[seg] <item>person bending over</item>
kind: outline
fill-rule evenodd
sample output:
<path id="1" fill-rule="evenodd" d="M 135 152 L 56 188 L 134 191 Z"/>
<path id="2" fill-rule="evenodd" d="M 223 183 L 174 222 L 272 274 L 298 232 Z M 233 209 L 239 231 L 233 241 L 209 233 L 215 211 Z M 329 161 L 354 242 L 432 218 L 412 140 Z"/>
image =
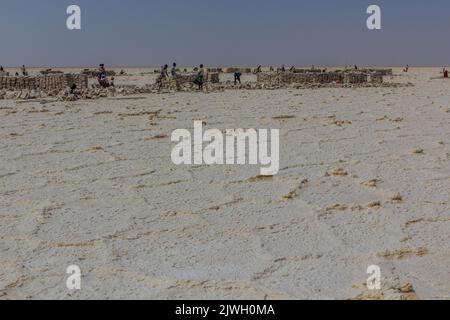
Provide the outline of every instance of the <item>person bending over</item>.
<path id="1" fill-rule="evenodd" d="M 240 85 L 241 83 L 241 76 L 242 74 L 239 69 L 236 69 L 234 73 L 234 84 L 236 85 L 238 81 Z"/>

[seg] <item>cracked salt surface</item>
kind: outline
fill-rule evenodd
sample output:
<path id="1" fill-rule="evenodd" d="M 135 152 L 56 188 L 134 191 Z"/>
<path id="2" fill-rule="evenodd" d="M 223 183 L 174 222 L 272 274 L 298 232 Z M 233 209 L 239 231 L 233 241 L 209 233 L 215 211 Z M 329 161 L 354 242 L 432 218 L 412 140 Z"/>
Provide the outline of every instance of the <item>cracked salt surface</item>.
<path id="1" fill-rule="evenodd" d="M 419 69 L 396 80 L 414 83 L 415 87 L 257 91 L 229 91 L 209 94 L 181 93 L 166 95 L 144 95 L 138 100 L 101 99 L 96 101 L 54 102 L 42 105 L 38 102 L 19 103 L 0 99 L 0 261 L 0 298 L 5 299 L 72 298 L 205 299 L 409 299 L 450 298 L 450 139 L 449 87 L 446 81 L 429 80 L 434 70 Z M 170 134 L 175 129 L 192 127 L 193 120 L 204 120 L 209 128 L 280 128 L 280 173 L 272 178 L 258 178 L 259 166 L 174 166 L 170 159 Z M 73 264 L 80 265 L 83 275 L 81 292 L 69 292 L 66 288 L 66 267 Z M 382 291 L 370 293 L 365 287 L 367 266 L 376 264 L 382 268 Z M 146 76 L 135 76 L 133 81 L 146 81 Z"/>

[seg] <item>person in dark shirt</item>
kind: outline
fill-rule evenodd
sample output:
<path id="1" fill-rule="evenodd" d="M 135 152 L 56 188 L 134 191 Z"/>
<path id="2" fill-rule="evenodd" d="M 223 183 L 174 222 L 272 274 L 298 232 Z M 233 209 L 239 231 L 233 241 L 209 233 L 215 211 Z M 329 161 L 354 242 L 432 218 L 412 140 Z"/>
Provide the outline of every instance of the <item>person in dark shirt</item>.
<path id="1" fill-rule="evenodd" d="M 241 76 L 242 74 L 239 69 L 235 69 L 234 76 L 234 84 L 236 85 L 238 81 L 240 85 L 241 83 Z"/>
<path id="2" fill-rule="evenodd" d="M 173 63 L 171 71 L 171 74 L 172 78 L 176 78 L 177 76 L 177 64 L 175 63 Z"/>

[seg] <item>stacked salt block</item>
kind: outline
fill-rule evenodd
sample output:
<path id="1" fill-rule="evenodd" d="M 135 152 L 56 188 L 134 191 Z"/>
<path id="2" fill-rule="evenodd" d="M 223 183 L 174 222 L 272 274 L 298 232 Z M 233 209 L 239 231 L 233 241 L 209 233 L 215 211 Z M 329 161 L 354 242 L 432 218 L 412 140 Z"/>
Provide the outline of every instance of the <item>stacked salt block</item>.
<path id="1" fill-rule="evenodd" d="M 83 75 L 86 75 L 90 77 L 97 77 L 98 73 L 98 70 L 85 69 L 81 71 L 82 76 Z M 116 76 L 116 72 L 112 70 L 107 70 L 106 72 L 106 76 L 109 77 L 111 77 Z M 155 73 L 159 73 L 161 71 L 159 70 L 155 70 Z"/>
<path id="2" fill-rule="evenodd" d="M 370 76 L 370 82 L 373 83 L 383 83 L 383 74 L 381 73 L 375 72 L 377 73 L 371 73 Z"/>
<path id="3" fill-rule="evenodd" d="M 208 77 L 207 81 L 211 83 L 219 83 L 220 81 L 219 77 L 219 73 L 208 73 Z"/>
<path id="4" fill-rule="evenodd" d="M 278 79 L 274 73 L 258 73 L 257 76 L 257 82 L 260 83 L 265 83 L 269 84 L 276 81 Z"/>
<path id="5" fill-rule="evenodd" d="M 257 75 L 257 81 L 260 83 L 264 83 L 272 85 L 283 84 L 325 84 L 336 83 L 357 84 L 368 83 L 368 75 L 361 73 L 351 73 L 333 72 L 311 73 L 301 73 L 281 72 L 276 73 L 261 73 Z"/>
<path id="6" fill-rule="evenodd" d="M 355 70 L 364 73 L 375 73 L 379 74 L 383 76 L 392 76 L 393 74 L 393 70 L 391 69 L 362 69 L 358 70 Z"/>
<path id="7" fill-rule="evenodd" d="M 53 74 L 51 75 L 42 75 L 34 77 L 0 77 L 0 89 L 15 91 L 20 90 L 35 90 L 37 89 L 46 91 L 47 90 L 63 90 L 75 84 L 79 89 L 84 89 L 88 87 L 88 79 L 86 75 L 62 74 Z"/>
<path id="8" fill-rule="evenodd" d="M 48 70 L 40 71 L 40 74 L 44 75 L 57 74 L 62 74 L 65 72 L 50 69 L 46 69 Z"/>
<path id="9" fill-rule="evenodd" d="M 344 81 L 344 74 L 339 72 L 326 72 L 324 73 L 319 73 L 315 74 L 319 83 L 334 83 L 332 82 L 339 83 L 343 83 Z"/>
<path id="10" fill-rule="evenodd" d="M 227 68 L 226 71 L 228 73 L 233 73 L 237 71 L 241 72 L 242 73 L 252 73 L 252 68 L 238 68 L 234 67 L 232 68 Z"/>
<path id="11" fill-rule="evenodd" d="M 321 73 L 322 71 L 323 70 L 317 69 L 300 69 L 296 68 L 291 72 L 296 73 Z"/>
<path id="12" fill-rule="evenodd" d="M 207 68 L 208 73 L 223 73 L 223 69 L 221 68 Z"/>
<path id="13" fill-rule="evenodd" d="M 367 83 L 368 81 L 368 74 L 362 73 L 346 73 L 344 76 L 344 83 L 347 84 L 358 84 Z"/>
<path id="14" fill-rule="evenodd" d="M 199 76 L 196 74 L 178 74 L 175 78 L 169 77 L 164 78 L 160 77 L 157 79 L 155 85 L 157 89 L 178 90 L 178 91 L 184 88 L 190 88 L 194 86 L 194 80 Z M 204 83 L 212 83 L 216 84 L 220 82 L 219 73 L 208 73 L 205 79 Z"/>
<path id="15" fill-rule="evenodd" d="M 278 72 L 276 73 L 262 73 L 257 75 L 257 81 L 263 83 L 273 85 L 284 84 L 297 83 L 301 84 L 308 83 L 314 83 L 318 81 L 318 79 L 315 74 L 298 73 L 298 74 L 286 72 Z"/>
<path id="16" fill-rule="evenodd" d="M 393 74 L 393 70 L 391 69 L 373 69 L 375 70 L 370 70 L 370 72 L 374 72 L 383 76 L 392 76 Z"/>
<path id="17" fill-rule="evenodd" d="M 178 75 L 175 79 L 178 83 L 179 84 L 181 85 L 189 83 L 193 83 L 196 78 L 197 78 L 197 74 L 189 74 L 187 75 Z M 219 73 L 208 73 L 207 75 L 206 82 L 214 83 L 218 83 L 220 82 L 219 77 Z"/>

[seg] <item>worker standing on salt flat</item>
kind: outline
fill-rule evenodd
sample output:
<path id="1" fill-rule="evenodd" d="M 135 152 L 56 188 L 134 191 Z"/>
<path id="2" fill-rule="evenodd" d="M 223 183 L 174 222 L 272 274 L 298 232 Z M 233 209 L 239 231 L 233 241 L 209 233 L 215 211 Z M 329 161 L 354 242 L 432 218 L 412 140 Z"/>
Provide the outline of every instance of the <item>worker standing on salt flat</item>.
<path id="1" fill-rule="evenodd" d="M 98 75 L 100 77 L 106 77 L 106 72 L 104 64 L 100 64 L 99 66 Z"/>
<path id="2" fill-rule="evenodd" d="M 202 63 L 199 67 L 197 75 L 193 82 L 194 84 L 198 85 L 198 89 L 201 91 L 203 91 L 203 87 L 205 76 L 205 71 L 204 66 Z"/>
<path id="3" fill-rule="evenodd" d="M 176 78 L 177 76 L 177 64 L 175 63 L 173 63 L 171 70 L 171 74 L 172 78 Z"/>
<path id="4" fill-rule="evenodd" d="M 164 81 L 168 78 L 168 66 L 166 63 L 161 69 L 160 74 L 157 80 L 157 83 L 160 90 L 163 86 Z"/>
<path id="5" fill-rule="evenodd" d="M 166 64 L 162 67 L 160 75 L 162 79 L 163 78 L 164 79 L 168 77 L 168 65 Z"/>
<path id="6" fill-rule="evenodd" d="M 238 81 L 240 85 L 241 83 L 241 76 L 242 74 L 239 69 L 235 69 L 234 76 L 234 85 L 238 85 L 237 84 Z"/>
<path id="7" fill-rule="evenodd" d="M 27 76 L 28 74 L 26 70 L 25 65 L 22 65 L 21 71 L 23 76 Z"/>
<path id="8" fill-rule="evenodd" d="M 177 90 L 179 91 L 181 90 L 181 86 L 178 75 L 177 70 L 177 64 L 174 62 L 171 69 L 171 75 L 173 80 L 174 80 Z"/>

